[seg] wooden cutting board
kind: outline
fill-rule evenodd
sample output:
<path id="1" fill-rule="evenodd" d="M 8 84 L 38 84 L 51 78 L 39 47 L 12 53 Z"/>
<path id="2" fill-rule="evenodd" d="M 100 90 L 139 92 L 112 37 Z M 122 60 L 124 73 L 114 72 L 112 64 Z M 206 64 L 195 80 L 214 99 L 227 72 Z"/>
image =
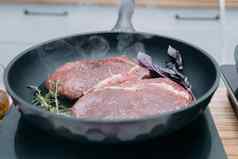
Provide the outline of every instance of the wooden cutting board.
<path id="1" fill-rule="evenodd" d="M 223 87 L 224 88 L 219 88 L 217 92 L 215 94 L 209 106 L 213 116 L 216 125 L 225 148 L 225 150 L 227 154 L 229 159 L 238 159 L 238 119 L 235 115 L 234 111 L 232 109 L 227 97 L 226 93 L 226 89 Z"/>

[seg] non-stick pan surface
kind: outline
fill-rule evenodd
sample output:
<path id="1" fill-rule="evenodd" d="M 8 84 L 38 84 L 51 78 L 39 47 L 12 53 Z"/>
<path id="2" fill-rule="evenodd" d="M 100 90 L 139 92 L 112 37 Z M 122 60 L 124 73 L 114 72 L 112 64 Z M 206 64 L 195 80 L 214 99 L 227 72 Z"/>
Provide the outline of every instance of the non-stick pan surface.
<path id="1" fill-rule="evenodd" d="M 71 36 L 47 42 L 29 49 L 17 56 L 8 66 L 5 72 L 5 84 L 8 92 L 12 97 L 15 104 L 23 114 L 24 118 L 35 126 L 52 133 L 72 139 L 78 139 L 82 141 L 89 141 L 87 140 L 109 142 L 134 141 L 149 138 L 160 135 L 165 135 L 183 127 L 189 123 L 205 110 L 219 83 L 219 75 L 216 62 L 204 51 L 185 42 L 171 38 L 146 33 L 132 32 L 134 30 L 130 21 L 133 11 L 134 1 L 130 0 L 123 0 L 121 9 L 119 19 L 117 24 L 112 32 L 104 32 L 83 34 Z M 136 57 L 138 51 L 144 51 L 153 57 L 154 61 L 162 66 L 167 59 L 167 53 L 168 44 L 181 51 L 184 59 L 184 73 L 189 79 L 191 83 L 193 92 L 198 100 L 188 108 L 174 112 L 167 113 L 160 115 L 131 120 L 119 120 L 83 119 L 77 119 L 54 114 L 43 110 L 31 104 L 33 92 L 26 87 L 30 85 L 40 86 L 54 70 L 66 62 L 73 61 L 80 59 L 91 58 L 100 58 L 119 55 L 126 55 L 130 57 Z"/>

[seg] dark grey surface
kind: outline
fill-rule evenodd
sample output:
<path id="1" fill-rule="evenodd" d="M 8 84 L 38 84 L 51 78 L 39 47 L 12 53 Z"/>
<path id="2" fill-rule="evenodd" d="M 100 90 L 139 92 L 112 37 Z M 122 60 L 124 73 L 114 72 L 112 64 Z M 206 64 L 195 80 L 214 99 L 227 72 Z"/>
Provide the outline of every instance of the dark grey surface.
<path id="1" fill-rule="evenodd" d="M 235 65 L 223 65 L 222 64 L 221 69 L 223 75 L 223 79 L 227 89 L 229 101 L 231 102 L 231 105 L 236 114 L 237 118 L 238 116 L 238 87 L 237 78 L 238 80 L 238 75 L 237 70 Z"/>
<path id="2" fill-rule="evenodd" d="M 110 158 L 128 158 L 132 159 L 137 158 L 161 158 L 172 159 L 176 158 L 181 159 L 226 159 L 226 156 L 215 126 L 208 110 L 202 115 L 195 121 L 187 127 L 175 133 L 168 136 L 155 139 L 150 141 L 133 144 L 105 145 L 107 144 L 85 144 L 69 141 L 62 138 L 57 138 L 53 136 L 50 136 L 39 130 L 29 125 L 21 118 L 19 114 L 14 107 L 7 117 L 1 122 L 0 129 L 0 158 L 9 159 L 27 159 L 58 158 L 56 159 L 65 158 L 71 159 L 72 158 L 94 158 L 92 159 L 101 158 L 105 159 Z"/>

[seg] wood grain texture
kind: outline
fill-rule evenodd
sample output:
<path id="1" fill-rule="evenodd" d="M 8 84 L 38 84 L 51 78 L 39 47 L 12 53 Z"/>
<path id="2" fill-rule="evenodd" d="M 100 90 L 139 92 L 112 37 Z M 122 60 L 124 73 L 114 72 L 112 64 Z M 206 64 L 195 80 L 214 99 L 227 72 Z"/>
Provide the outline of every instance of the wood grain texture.
<path id="1" fill-rule="evenodd" d="M 226 89 L 224 88 L 219 88 L 217 92 L 215 94 L 209 106 L 212 113 L 212 115 L 220 136 L 224 145 L 226 153 L 227 153 L 229 159 L 238 159 L 238 120 L 228 100 L 226 93 Z"/>
<path id="2" fill-rule="evenodd" d="M 218 0 L 160 0 L 160 5 L 164 7 L 217 7 L 218 5 Z"/>
<path id="3" fill-rule="evenodd" d="M 137 5 L 142 6 L 151 6 L 155 7 L 159 6 L 166 7 L 217 7 L 218 5 L 218 0 L 136 0 Z M 86 4 L 105 5 L 119 5 L 117 4 L 121 1 L 117 0 L 0 0 L 0 3 L 28 3 L 47 4 Z M 229 7 L 238 7 L 238 0 L 225 0 L 226 6 Z"/>
<path id="4" fill-rule="evenodd" d="M 0 3 L 29 3 L 46 4 L 87 4 L 104 5 L 118 5 L 120 2 L 120 0 L 0 0 Z M 159 6 L 159 0 L 136 0 L 136 5 L 143 6 Z"/>
<path id="5" fill-rule="evenodd" d="M 211 8 L 209 7 L 215 8 L 213 7 L 218 7 L 219 0 L 160 0 L 159 3 L 160 6 L 165 7 L 206 7 Z M 238 0 L 225 0 L 225 6 L 230 8 L 234 7 L 238 7 Z"/>

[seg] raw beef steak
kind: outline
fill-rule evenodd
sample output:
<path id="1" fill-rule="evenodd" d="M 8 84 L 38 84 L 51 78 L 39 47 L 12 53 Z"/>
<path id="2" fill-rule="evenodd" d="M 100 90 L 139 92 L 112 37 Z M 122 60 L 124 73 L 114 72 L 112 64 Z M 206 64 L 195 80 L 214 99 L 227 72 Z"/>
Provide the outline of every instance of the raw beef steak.
<path id="1" fill-rule="evenodd" d="M 149 71 L 141 67 L 137 64 L 129 59 L 125 56 L 119 56 L 113 57 L 103 59 L 93 60 L 81 60 L 65 64 L 57 69 L 52 75 L 51 74 L 45 84 L 48 89 L 53 89 L 53 81 L 59 81 L 59 94 L 67 97 L 74 100 L 90 92 L 95 89 L 99 89 L 100 88 L 108 85 L 112 85 L 124 82 L 128 80 L 141 79 L 145 77 L 149 76 Z"/>
<path id="2" fill-rule="evenodd" d="M 189 105 L 193 100 L 192 95 L 185 89 L 180 85 L 173 81 L 167 78 L 153 78 L 155 79 L 136 80 L 128 81 L 121 84 L 109 86 L 102 87 L 98 89 L 93 91 L 86 95 L 80 98 L 72 108 L 72 112 L 75 117 L 80 118 L 89 118 L 116 119 L 132 119 L 147 116 L 156 115 L 161 113 L 180 109 Z"/>

